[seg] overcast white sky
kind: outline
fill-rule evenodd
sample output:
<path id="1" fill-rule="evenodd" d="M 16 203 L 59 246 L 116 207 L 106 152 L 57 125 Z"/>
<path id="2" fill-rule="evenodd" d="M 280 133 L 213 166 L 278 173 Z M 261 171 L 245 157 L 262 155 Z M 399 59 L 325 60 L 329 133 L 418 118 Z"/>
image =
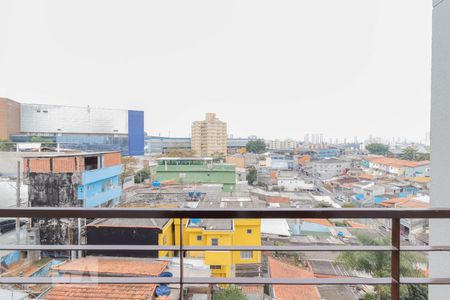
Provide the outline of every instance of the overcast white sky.
<path id="1" fill-rule="evenodd" d="M 149 133 L 176 136 L 189 135 L 191 121 L 202 118 L 206 111 L 216 112 L 221 119 L 228 122 L 229 133 L 238 136 L 256 135 L 268 138 L 303 138 L 306 133 L 322 133 L 327 137 L 397 136 L 420 140 L 429 129 L 431 38 L 431 0 L 288 0 L 162 1 L 115 1 L 111 0 L 43 1 L 0 0 L 0 95 L 23 102 L 92 106 L 145 110 L 145 128 Z"/>

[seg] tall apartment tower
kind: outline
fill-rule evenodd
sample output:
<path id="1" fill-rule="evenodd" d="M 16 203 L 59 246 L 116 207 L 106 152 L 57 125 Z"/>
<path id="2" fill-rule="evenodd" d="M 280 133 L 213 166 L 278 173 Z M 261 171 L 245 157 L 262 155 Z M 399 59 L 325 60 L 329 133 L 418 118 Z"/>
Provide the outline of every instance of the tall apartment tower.
<path id="1" fill-rule="evenodd" d="M 194 121 L 192 124 L 192 151 L 195 156 L 212 156 L 216 154 L 221 154 L 225 155 L 227 152 L 227 126 L 226 122 L 222 122 L 217 118 L 215 113 L 206 113 L 205 121 Z"/>

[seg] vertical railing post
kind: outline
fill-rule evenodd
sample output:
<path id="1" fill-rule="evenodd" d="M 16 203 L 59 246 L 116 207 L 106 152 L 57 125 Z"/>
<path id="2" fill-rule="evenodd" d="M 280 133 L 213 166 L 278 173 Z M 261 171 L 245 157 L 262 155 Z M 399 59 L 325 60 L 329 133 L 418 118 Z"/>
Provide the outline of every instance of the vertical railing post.
<path id="1" fill-rule="evenodd" d="M 393 248 L 391 252 L 391 280 L 392 278 L 391 287 L 391 300 L 399 300 L 400 296 L 400 218 L 393 218 L 391 228 L 391 244 Z"/>
<path id="2" fill-rule="evenodd" d="M 183 218 L 180 218 L 180 229 L 179 227 L 180 233 L 180 245 L 179 249 L 180 263 L 180 276 L 179 280 L 180 290 L 180 299 L 182 300 L 184 299 L 183 288 L 184 267 L 184 260 L 183 241 Z"/>

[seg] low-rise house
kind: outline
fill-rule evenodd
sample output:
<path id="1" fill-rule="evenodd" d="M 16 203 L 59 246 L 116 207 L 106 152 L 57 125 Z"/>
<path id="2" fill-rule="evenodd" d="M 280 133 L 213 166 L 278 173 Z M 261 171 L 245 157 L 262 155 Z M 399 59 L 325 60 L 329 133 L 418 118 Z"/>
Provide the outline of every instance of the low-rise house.
<path id="1" fill-rule="evenodd" d="M 122 193 L 121 180 L 122 168 L 120 152 L 103 152 L 101 153 L 83 153 L 67 154 L 55 153 L 29 157 L 24 157 L 23 161 L 24 171 L 24 181 L 28 186 L 28 199 L 31 207 L 108 207 L 116 205 L 120 200 Z M 40 243 L 44 245 L 76 244 L 78 235 L 75 229 L 74 220 L 65 218 L 58 219 L 38 218 L 32 218 L 32 225 L 38 227 Z"/>
<path id="2" fill-rule="evenodd" d="M 174 237 L 173 220 L 165 218 L 157 219 L 152 218 L 144 219 L 131 219 L 116 218 L 112 219 L 101 219 L 91 223 L 86 226 L 86 237 L 88 245 L 148 245 L 171 246 L 175 244 Z M 166 257 L 173 257 L 173 251 L 149 251 L 127 250 L 117 250 L 113 251 L 103 250 L 92 250 L 88 252 L 91 255 L 130 257 L 147 257 L 151 258 Z"/>
<path id="3" fill-rule="evenodd" d="M 119 276 L 130 277 L 156 277 L 166 270 L 169 263 L 165 261 L 142 259 L 108 258 L 104 258 L 86 257 L 61 264 L 53 267 L 53 270 L 66 277 L 86 277 L 86 281 L 93 280 L 91 277 L 115 277 Z M 52 287 L 42 294 L 39 298 L 48 300 L 71 299 L 80 300 L 96 298 L 103 299 L 122 299 L 145 300 L 153 300 L 156 288 L 156 284 L 121 284 L 105 285 L 77 284 L 69 285 L 57 284 Z"/>
<path id="4" fill-rule="evenodd" d="M 342 159 L 331 158 L 329 159 L 324 159 L 316 161 L 311 161 L 311 171 L 313 176 L 323 179 L 328 179 L 345 174 L 351 167 L 351 161 Z"/>
<path id="5" fill-rule="evenodd" d="M 394 158 L 389 158 L 382 156 L 367 156 L 363 161 L 362 166 L 367 167 L 375 171 L 386 174 L 398 176 L 411 177 L 421 176 L 430 177 L 430 161 L 427 160 L 423 161 L 414 161 L 402 160 Z"/>
<path id="6" fill-rule="evenodd" d="M 416 219 L 404 218 L 400 220 L 400 228 L 402 236 L 413 243 L 417 240 L 415 236 L 421 236 L 427 229 L 429 224 L 427 219 Z M 404 208 L 425 209 L 429 208 L 429 196 L 423 196 L 421 197 L 393 198 L 380 203 L 379 204 L 380 207 L 391 208 Z M 390 220 L 385 219 L 385 223 L 387 228 L 391 228 Z"/>
<path id="7" fill-rule="evenodd" d="M 270 291 L 270 296 L 275 299 L 284 300 L 301 300 L 305 299 L 312 300 L 321 300 L 319 292 L 315 285 L 272 285 Z M 306 269 L 291 265 L 280 260 L 268 256 L 268 273 L 271 278 L 314 278 L 314 274 Z"/>
<path id="8" fill-rule="evenodd" d="M 183 243 L 187 246 L 257 246 L 261 245 L 261 219 L 189 219 L 184 221 L 183 226 Z M 254 276 L 259 276 L 261 273 L 261 251 L 188 251 L 186 256 L 194 258 L 203 258 L 205 264 L 210 266 L 213 277 Z M 220 199 L 222 201 L 203 201 L 199 204 L 198 208 L 221 208 L 238 209 L 264 207 L 264 203 L 248 197 L 229 197 Z M 180 219 L 174 219 L 175 231 L 175 244 L 179 246 L 180 234 Z"/>
<path id="9" fill-rule="evenodd" d="M 280 178 L 279 176 L 277 185 L 281 188 L 284 188 L 284 191 L 292 192 L 297 191 L 311 191 L 315 190 L 315 185 L 312 183 L 305 183 L 305 181 L 301 179 L 293 178 Z"/>

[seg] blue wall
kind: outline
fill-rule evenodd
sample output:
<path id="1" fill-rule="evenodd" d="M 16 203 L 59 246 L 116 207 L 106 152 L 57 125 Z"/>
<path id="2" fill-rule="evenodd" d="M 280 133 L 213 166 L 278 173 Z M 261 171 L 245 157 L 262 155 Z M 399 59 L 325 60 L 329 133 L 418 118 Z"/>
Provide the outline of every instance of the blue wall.
<path id="1" fill-rule="evenodd" d="M 129 110 L 128 113 L 128 154 L 131 156 L 144 155 L 144 111 L 139 111 Z"/>
<path id="2" fill-rule="evenodd" d="M 20 253 L 19 251 L 15 251 L 1 258 L 1 263 L 7 266 L 8 266 L 20 260 Z"/>
<path id="3" fill-rule="evenodd" d="M 78 187 L 77 196 L 79 200 L 83 200 L 83 207 L 96 207 L 111 200 L 117 203 L 122 193 L 119 177 L 122 172 L 122 165 L 115 166 L 82 172 L 82 179 L 80 184 Z"/>
<path id="4" fill-rule="evenodd" d="M 319 152 L 319 158 L 327 158 L 336 157 L 340 156 L 341 151 L 338 149 L 330 148 L 328 149 L 320 149 Z"/>

